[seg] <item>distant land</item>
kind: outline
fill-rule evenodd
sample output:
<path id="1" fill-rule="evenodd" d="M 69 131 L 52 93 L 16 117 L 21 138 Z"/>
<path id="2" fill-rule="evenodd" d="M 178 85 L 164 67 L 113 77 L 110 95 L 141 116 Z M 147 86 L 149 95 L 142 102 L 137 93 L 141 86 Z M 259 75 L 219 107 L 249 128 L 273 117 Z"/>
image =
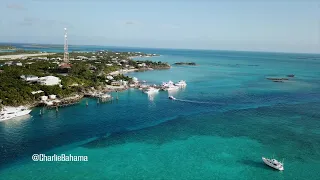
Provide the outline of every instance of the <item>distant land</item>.
<path id="1" fill-rule="evenodd" d="M 16 50 L 16 47 L 9 45 L 0 45 L 0 50 Z"/>

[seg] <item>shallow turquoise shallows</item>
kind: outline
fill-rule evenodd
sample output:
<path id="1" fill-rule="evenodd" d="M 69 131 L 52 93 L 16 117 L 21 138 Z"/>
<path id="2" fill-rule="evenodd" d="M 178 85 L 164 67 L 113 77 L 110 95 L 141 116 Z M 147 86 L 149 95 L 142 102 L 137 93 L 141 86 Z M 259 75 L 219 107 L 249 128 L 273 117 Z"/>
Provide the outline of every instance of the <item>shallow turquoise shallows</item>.
<path id="1" fill-rule="evenodd" d="M 175 179 L 190 180 L 197 179 L 264 180 L 268 179 L 313 180 L 320 178 L 320 55 L 273 53 L 219 51 L 210 51 L 100 47 L 85 47 L 77 46 L 74 50 L 91 51 L 105 49 L 123 51 L 136 51 L 161 54 L 161 56 L 151 58 L 152 60 L 172 63 L 177 62 L 196 62 L 198 66 L 174 66 L 169 70 L 138 72 L 128 74 L 151 84 L 159 84 L 166 81 L 186 80 L 187 87 L 176 92 L 160 92 L 150 97 L 138 90 L 132 89 L 119 93 L 119 101 L 97 105 L 96 100 L 88 98 L 89 106 L 86 107 L 86 99 L 77 105 L 59 109 L 58 113 L 54 110 L 45 110 L 44 116 L 39 116 L 40 108 L 35 108 L 29 117 L 0 122 L 0 179 L 35 179 L 39 180 L 48 179 L 108 179 L 112 180 L 121 179 L 165 179 Z M 30 155 L 35 154 L 61 154 L 84 155 L 88 156 L 88 162 L 33 162 Z M 262 156 L 284 160 L 284 171 L 280 172 L 270 168 L 263 163 Z M 296 75 L 283 83 L 270 81 L 265 77 L 285 77 L 290 74 Z M 168 100 L 168 94 L 177 97 L 176 101 Z M 60 51 L 56 49 L 40 49 L 47 51 Z"/>

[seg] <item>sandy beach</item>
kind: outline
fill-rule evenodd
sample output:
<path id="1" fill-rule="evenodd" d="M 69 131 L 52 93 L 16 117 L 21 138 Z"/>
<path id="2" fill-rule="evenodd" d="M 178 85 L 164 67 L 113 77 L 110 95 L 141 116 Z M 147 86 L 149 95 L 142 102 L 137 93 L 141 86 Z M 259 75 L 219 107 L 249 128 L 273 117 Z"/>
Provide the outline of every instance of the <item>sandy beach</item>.
<path id="1" fill-rule="evenodd" d="M 13 59 L 21 59 L 27 57 L 40 56 L 51 55 L 56 53 L 39 53 L 37 54 L 28 54 L 12 55 L 8 55 L 0 56 L 0 60 Z"/>

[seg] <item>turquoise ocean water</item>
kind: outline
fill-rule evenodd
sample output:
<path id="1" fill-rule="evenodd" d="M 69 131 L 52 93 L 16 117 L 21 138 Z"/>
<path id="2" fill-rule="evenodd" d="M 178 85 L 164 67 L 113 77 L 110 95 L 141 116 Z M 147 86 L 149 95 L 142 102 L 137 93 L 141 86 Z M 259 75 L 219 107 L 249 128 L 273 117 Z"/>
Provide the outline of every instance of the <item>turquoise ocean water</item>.
<path id="1" fill-rule="evenodd" d="M 152 71 L 131 73 L 128 75 L 134 76 L 151 84 L 159 84 L 165 81 L 187 80 L 187 87 L 171 94 L 176 97 L 177 101 L 168 101 L 168 92 L 160 92 L 153 96 L 148 96 L 140 91 L 132 89 L 119 93 L 119 101 L 97 105 L 95 100 L 89 99 L 89 107 L 85 105 L 86 99 L 77 105 L 60 109 L 58 113 L 53 110 L 45 110 L 43 117 L 38 116 L 40 108 L 35 108 L 29 117 L 0 122 L 0 179 L 161 179 L 241 179 L 245 180 L 284 179 L 320 179 L 320 55 L 246 52 L 154 49 L 76 46 L 76 50 L 91 51 L 105 49 L 121 51 L 136 51 L 161 54 L 161 56 L 151 58 L 152 60 L 172 63 L 182 61 L 196 62 L 199 66 L 174 66 L 169 70 Z M 88 155 L 89 162 L 32 162 L 31 157 L 33 153 Z M 262 156 L 275 157 L 280 160 L 284 159 L 284 172 L 279 172 L 265 166 L 261 160 Z M 266 77 L 284 77 L 289 74 L 295 74 L 295 77 L 284 83 L 277 83 L 267 80 Z M 60 49 L 40 49 L 47 51 L 60 51 Z"/>

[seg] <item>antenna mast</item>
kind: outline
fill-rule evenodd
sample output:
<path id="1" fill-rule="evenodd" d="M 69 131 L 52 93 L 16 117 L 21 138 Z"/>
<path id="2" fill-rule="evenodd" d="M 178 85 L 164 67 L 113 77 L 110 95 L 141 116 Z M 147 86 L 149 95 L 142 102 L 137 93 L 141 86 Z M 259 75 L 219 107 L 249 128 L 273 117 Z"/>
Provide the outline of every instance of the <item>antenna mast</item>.
<path id="1" fill-rule="evenodd" d="M 67 28 L 64 28 L 65 32 L 64 39 L 64 61 L 63 59 L 64 63 L 69 63 L 69 58 L 68 47 L 67 32 Z"/>

